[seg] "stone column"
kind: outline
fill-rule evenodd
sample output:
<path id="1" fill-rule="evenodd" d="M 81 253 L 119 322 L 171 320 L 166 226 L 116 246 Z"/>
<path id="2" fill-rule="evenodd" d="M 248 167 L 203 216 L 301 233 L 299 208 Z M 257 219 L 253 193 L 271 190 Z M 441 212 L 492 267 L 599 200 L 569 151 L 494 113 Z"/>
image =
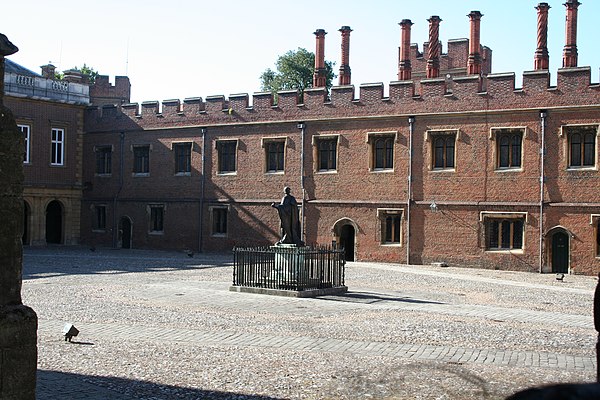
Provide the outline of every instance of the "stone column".
<path id="1" fill-rule="evenodd" d="M 549 57 L 547 45 L 548 23 L 548 13 L 550 6 L 546 3 L 539 3 L 536 9 L 538 10 L 537 21 L 537 48 L 535 52 L 534 63 L 534 70 L 549 70 Z"/>
<path id="2" fill-rule="evenodd" d="M 401 37 L 400 58 L 399 65 L 398 80 L 402 81 L 411 79 L 411 74 L 412 70 L 410 56 L 411 27 L 413 24 L 410 19 L 404 19 L 400 22 L 401 30 Z"/>
<path id="3" fill-rule="evenodd" d="M 0 399 L 10 400 L 35 399 L 37 360 L 37 316 L 32 309 L 23 305 L 21 298 L 22 268 L 23 199 L 22 195 L 23 171 L 22 167 L 24 146 L 23 138 L 10 111 L 3 105 L 4 83 L 4 57 L 19 51 L 4 35 L 0 34 L 0 219 L 1 223 L 0 228 Z"/>
<path id="4" fill-rule="evenodd" d="M 578 60 L 577 39 L 577 17 L 578 7 L 581 3 L 576 0 L 569 0 L 564 4 L 566 7 L 566 43 L 563 50 L 563 68 L 577 67 Z"/>
<path id="5" fill-rule="evenodd" d="M 348 26 L 342 26 L 340 30 L 342 36 L 341 49 L 341 63 L 339 71 L 339 86 L 347 85 L 351 85 L 351 69 L 349 63 L 349 49 L 350 33 L 353 30 Z"/>
<path id="6" fill-rule="evenodd" d="M 429 24 L 429 38 L 428 57 L 426 67 L 426 78 L 435 78 L 439 77 L 440 70 L 439 61 L 440 52 L 439 33 L 439 25 L 442 20 L 439 16 L 433 16 L 428 20 Z"/>
<path id="7" fill-rule="evenodd" d="M 314 33 L 316 36 L 315 68 L 314 72 L 313 81 L 313 87 L 317 88 L 322 87 L 326 87 L 327 75 L 327 71 L 325 67 L 324 53 L 325 41 L 325 35 L 328 33 L 321 29 L 317 29 Z"/>
<path id="8" fill-rule="evenodd" d="M 480 22 L 483 15 L 478 11 L 472 11 L 468 16 L 470 19 L 470 26 L 469 55 L 467 64 L 468 74 L 471 75 L 477 74 L 481 74 L 481 69 L 480 36 Z"/>

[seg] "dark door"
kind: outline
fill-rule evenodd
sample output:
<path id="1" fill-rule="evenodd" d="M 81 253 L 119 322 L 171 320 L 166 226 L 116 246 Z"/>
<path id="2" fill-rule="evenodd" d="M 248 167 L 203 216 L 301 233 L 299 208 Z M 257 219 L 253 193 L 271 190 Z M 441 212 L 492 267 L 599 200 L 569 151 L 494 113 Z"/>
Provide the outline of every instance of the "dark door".
<path id="1" fill-rule="evenodd" d="M 556 232 L 552 237 L 552 271 L 556 273 L 568 273 L 569 253 L 569 239 L 567 234 L 563 232 Z"/>
<path id="2" fill-rule="evenodd" d="M 46 210 L 46 242 L 49 244 L 62 244 L 62 229 L 63 213 L 61 203 L 55 200 L 49 203 Z"/>
<path id="3" fill-rule="evenodd" d="M 132 234 L 131 229 L 132 228 L 130 219 L 126 217 L 122 217 L 120 225 L 121 225 L 120 231 L 121 235 L 121 247 L 125 249 L 130 249 L 131 247 L 131 238 Z"/>
<path id="4" fill-rule="evenodd" d="M 340 244 L 345 250 L 345 257 L 346 261 L 354 261 L 355 245 L 355 228 L 351 225 L 345 225 L 341 228 L 340 237 Z"/>

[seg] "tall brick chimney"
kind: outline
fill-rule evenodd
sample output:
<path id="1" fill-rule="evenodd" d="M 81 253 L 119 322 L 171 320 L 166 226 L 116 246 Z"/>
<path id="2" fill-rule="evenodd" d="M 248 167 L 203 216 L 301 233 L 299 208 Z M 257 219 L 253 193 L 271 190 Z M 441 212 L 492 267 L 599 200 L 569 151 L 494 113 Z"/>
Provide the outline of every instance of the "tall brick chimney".
<path id="1" fill-rule="evenodd" d="M 325 35 L 328 33 L 323 29 L 317 29 L 314 33 L 316 37 L 315 68 L 313 78 L 313 87 L 317 88 L 320 87 L 326 87 L 327 71 L 325 67 L 324 53 L 325 41 Z"/>
<path id="2" fill-rule="evenodd" d="M 429 24 L 429 38 L 428 55 L 426 67 L 426 78 L 435 78 L 439 77 L 440 70 L 439 63 L 440 50 L 439 35 L 439 25 L 442 20 L 439 16 L 433 16 L 428 20 Z"/>
<path id="3" fill-rule="evenodd" d="M 576 0 L 569 0 L 564 4 L 566 7 L 566 43 L 563 50 L 563 68 L 576 67 L 578 62 L 577 39 L 577 15 L 578 7 L 581 3 Z"/>
<path id="4" fill-rule="evenodd" d="M 349 55 L 350 32 L 353 30 L 348 26 L 342 26 L 340 30 L 342 38 L 341 47 L 341 63 L 339 71 L 339 86 L 347 85 L 351 85 L 351 69 L 349 63 Z"/>
<path id="5" fill-rule="evenodd" d="M 55 79 L 55 73 L 56 67 L 50 63 L 41 66 L 42 74 L 43 77 L 47 79 Z"/>
<path id="6" fill-rule="evenodd" d="M 548 12 L 551 7 L 546 3 L 539 3 L 536 9 L 538 10 L 537 21 L 537 48 L 535 52 L 534 63 L 534 70 L 549 70 L 549 57 L 547 45 L 548 23 Z"/>
<path id="7" fill-rule="evenodd" d="M 467 65 L 467 73 L 471 75 L 477 74 L 481 74 L 481 60 L 482 62 L 480 51 L 480 20 L 483 15 L 478 11 L 471 11 L 471 13 L 467 15 L 470 19 L 470 30 L 469 51 L 469 55 Z"/>
<path id="8" fill-rule="evenodd" d="M 411 79 L 412 70 L 410 58 L 411 32 L 411 27 L 413 24 L 410 19 L 403 19 L 399 24 L 401 27 L 401 41 L 399 63 L 398 80 L 402 81 Z"/>

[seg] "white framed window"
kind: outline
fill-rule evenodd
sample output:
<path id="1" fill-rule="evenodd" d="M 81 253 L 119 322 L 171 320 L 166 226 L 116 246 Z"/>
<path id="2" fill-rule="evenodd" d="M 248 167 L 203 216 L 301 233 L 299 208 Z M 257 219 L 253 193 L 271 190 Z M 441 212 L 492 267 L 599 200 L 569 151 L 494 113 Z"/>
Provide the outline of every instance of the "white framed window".
<path id="1" fill-rule="evenodd" d="M 51 133 L 51 165 L 60 166 L 64 165 L 64 154 L 65 134 L 65 130 L 61 128 L 52 128 Z"/>
<path id="2" fill-rule="evenodd" d="M 23 125 L 19 124 L 18 127 L 22 134 L 23 134 L 25 147 L 24 154 L 24 158 L 23 162 L 26 164 L 30 163 L 30 135 L 31 127 L 28 125 Z"/>

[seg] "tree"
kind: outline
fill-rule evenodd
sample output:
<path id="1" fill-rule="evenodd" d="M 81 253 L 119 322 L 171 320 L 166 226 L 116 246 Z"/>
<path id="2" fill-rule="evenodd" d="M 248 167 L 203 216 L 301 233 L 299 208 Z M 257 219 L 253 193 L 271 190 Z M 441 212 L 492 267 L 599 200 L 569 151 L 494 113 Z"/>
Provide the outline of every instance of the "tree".
<path id="1" fill-rule="evenodd" d="M 301 96 L 305 89 L 313 88 L 313 79 L 315 60 L 315 54 L 299 47 L 297 51 L 290 50 L 278 58 L 276 64 L 276 72 L 269 68 L 262 73 L 260 77 L 262 91 L 269 91 L 275 94 L 279 91 L 284 90 L 291 90 L 295 89 L 299 90 Z M 333 80 L 336 76 L 333 71 L 334 62 L 325 61 L 325 66 L 327 70 L 326 86 L 327 92 L 331 88 Z"/>
<path id="2" fill-rule="evenodd" d="M 87 77 L 90 83 L 92 86 L 95 82 L 96 77 L 99 75 L 99 72 L 94 70 L 94 68 L 90 67 L 89 67 L 84 63 L 82 67 L 78 67 L 76 66 L 72 68 L 71 69 L 71 70 L 78 71 L 83 75 Z M 64 72 L 58 72 L 54 75 L 57 80 L 61 80 L 64 79 Z"/>

